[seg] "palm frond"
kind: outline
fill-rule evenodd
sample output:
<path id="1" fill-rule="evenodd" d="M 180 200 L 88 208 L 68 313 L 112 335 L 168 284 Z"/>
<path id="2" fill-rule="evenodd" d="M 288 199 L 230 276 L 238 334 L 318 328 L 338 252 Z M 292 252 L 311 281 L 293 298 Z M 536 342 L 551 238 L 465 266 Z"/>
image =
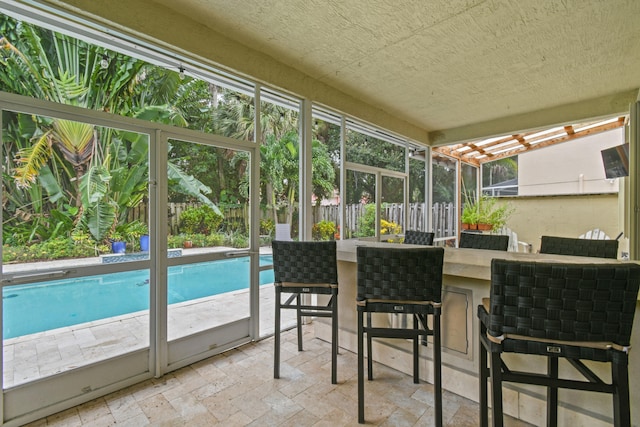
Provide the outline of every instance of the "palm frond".
<path id="1" fill-rule="evenodd" d="M 58 145 L 66 159 L 76 167 L 88 163 L 93 153 L 94 137 L 94 127 L 89 124 L 65 120 L 56 120 L 53 125 L 55 138 L 54 141 Z"/>
<path id="2" fill-rule="evenodd" d="M 184 173 L 182 170 L 172 163 L 168 163 L 168 179 L 179 184 L 176 189 L 180 193 L 194 197 L 214 210 L 218 215 L 223 215 L 219 208 L 209 199 L 204 195 L 211 193 L 211 189 L 192 176 Z"/>
<path id="3" fill-rule="evenodd" d="M 51 144 L 50 140 L 51 136 L 51 132 L 46 132 L 38 138 L 34 144 L 28 147 L 23 148 L 17 153 L 16 160 L 16 164 L 21 166 L 16 167 L 13 177 L 18 188 L 27 188 L 34 184 L 41 168 L 47 163 L 51 156 Z"/>

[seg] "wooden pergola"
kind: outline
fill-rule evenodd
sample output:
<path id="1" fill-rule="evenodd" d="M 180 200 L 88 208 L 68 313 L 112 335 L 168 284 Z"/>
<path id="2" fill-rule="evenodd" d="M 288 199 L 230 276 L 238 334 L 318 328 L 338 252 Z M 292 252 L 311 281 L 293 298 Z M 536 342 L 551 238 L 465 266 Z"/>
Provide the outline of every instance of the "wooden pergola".
<path id="1" fill-rule="evenodd" d="M 475 166 L 480 166 L 481 164 L 520 154 L 529 151 L 546 147 L 589 135 L 592 135 L 624 126 L 628 119 L 625 115 L 617 118 L 586 123 L 560 126 L 544 130 L 510 135 L 433 148 L 433 151 Z"/>

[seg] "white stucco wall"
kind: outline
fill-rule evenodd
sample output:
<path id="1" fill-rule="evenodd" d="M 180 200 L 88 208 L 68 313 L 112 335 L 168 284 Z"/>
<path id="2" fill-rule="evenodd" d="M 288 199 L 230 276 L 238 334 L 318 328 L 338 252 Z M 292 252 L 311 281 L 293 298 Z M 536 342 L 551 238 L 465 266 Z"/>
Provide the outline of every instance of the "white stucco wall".
<path id="1" fill-rule="evenodd" d="M 606 179 L 601 154 L 601 150 L 625 143 L 625 128 L 618 128 L 613 130 L 585 137 L 533 151 L 520 155 L 518 161 L 519 195 L 525 196 L 540 195 L 618 193 L 618 179 Z"/>

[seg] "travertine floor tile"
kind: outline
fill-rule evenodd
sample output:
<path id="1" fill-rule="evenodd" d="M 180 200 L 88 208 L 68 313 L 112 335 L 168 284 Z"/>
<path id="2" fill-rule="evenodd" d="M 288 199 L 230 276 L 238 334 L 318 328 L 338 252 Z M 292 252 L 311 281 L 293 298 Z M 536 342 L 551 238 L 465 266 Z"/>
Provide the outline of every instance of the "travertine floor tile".
<path id="1" fill-rule="evenodd" d="M 304 327 L 304 352 L 297 352 L 295 329 L 282 334 L 282 350 L 281 379 L 273 379 L 273 338 L 246 345 L 170 373 L 159 379 L 152 379 L 32 423 L 27 427 L 116 426 L 276 426 L 357 426 L 357 356 L 343 349 L 339 350 L 338 384 L 334 385 L 330 383 L 330 344 L 315 338 L 311 327 Z M 414 384 L 411 377 L 379 364 L 374 363 L 374 380 L 365 382 L 365 396 L 367 425 L 392 426 L 432 426 L 434 413 L 433 402 L 433 385 L 426 383 Z M 478 404 L 446 391 L 443 395 L 444 422 L 447 427 L 478 426 Z M 506 425 L 524 427 L 525 424 L 509 420 Z"/>

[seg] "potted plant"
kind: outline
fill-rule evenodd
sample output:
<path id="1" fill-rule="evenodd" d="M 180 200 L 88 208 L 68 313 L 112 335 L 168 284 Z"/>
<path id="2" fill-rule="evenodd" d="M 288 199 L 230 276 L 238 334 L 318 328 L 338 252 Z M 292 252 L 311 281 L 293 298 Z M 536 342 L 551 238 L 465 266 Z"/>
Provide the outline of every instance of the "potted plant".
<path id="1" fill-rule="evenodd" d="M 464 206 L 461 216 L 461 220 L 463 229 L 477 229 L 478 217 L 477 207 L 475 203 L 467 201 Z"/>
<path id="2" fill-rule="evenodd" d="M 464 229 L 476 229 L 484 231 L 503 227 L 514 210 L 506 203 L 499 203 L 497 198 L 486 195 L 482 195 L 476 200 L 471 200 L 471 198 L 467 197 L 461 216 L 461 221 Z"/>
<path id="3" fill-rule="evenodd" d="M 481 195 L 477 202 L 478 208 L 478 230 L 486 230 L 497 229 L 503 227 L 510 216 L 513 212 L 513 208 L 506 203 L 499 203 L 497 198 L 486 195 Z"/>
<path id="4" fill-rule="evenodd" d="M 110 237 L 111 249 L 112 253 L 121 254 L 126 253 L 126 242 L 123 236 L 118 232 L 113 232 Z"/>
<path id="5" fill-rule="evenodd" d="M 122 229 L 123 233 L 127 236 L 128 241 L 131 245 L 134 249 L 138 243 L 141 251 L 146 252 L 149 250 L 149 241 L 148 226 L 140 221 L 136 220 L 123 226 Z"/>

